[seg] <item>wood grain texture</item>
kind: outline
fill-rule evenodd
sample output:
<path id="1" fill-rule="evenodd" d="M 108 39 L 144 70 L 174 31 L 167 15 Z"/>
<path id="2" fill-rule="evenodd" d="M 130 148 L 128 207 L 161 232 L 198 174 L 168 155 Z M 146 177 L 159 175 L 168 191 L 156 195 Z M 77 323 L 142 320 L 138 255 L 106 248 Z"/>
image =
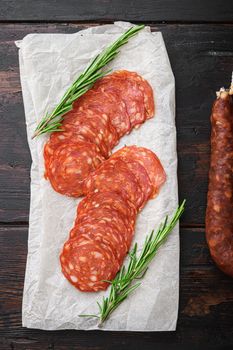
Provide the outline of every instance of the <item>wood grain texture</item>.
<path id="1" fill-rule="evenodd" d="M 215 91 L 220 87 L 229 83 L 233 62 L 233 44 L 232 35 L 233 25 L 175 25 L 153 25 L 152 30 L 162 31 L 176 80 L 177 128 L 179 168 L 178 172 L 179 184 L 179 193 L 180 199 L 187 198 L 187 209 L 182 219 L 183 225 L 203 225 L 206 201 L 208 167 L 209 163 L 209 137 L 210 131 L 209 118 L 212 102 L 215 97 Z M 1 144 L 0 161 L 0 222 L 6 223 L 17 222 L 27 222 L 28 218 L 30 194 L 30 166 L 31 160 L 26 138 L 24 113 L 19 76 L 17 49 L 14 44 L 15 40 L 21 39 L 28 33 L 48 32 L 63 33 L 73 33 L 89 25 L 67 24 L 0 24 L 0 118 L 1 122 L 0 135 Z"/>
<path id="2" fill-rule="evenodd" d="M 209 137 L 210 131 L 209 118 L 212 101 L 215 97 L 215 92 L 220 86 L 228 84 L 233 66 L 233 11 L 232 0 L 194 0 L 147 0 L 143 1 L 105 0 L 19 0 L 2 0 L 0 6 L 0 211 L 0 350 L 7 350 L 109 350 L 141 350 L 211 349 L 228 350 L 233 349 L 233 328 L 232 324 L 233 304 L 233 281 L 217 269 L 210 258 L 204 235 L 204 217 L 206 201 L 207 179 L 209 160 Z M 27 227 L 30 196 L 30 153 L 27 145 L 24 114 L 19 76 L 17 49 L 13 41 L 21 39 L 28 33 L 50 32 L 59 33 L 72 33 L 101 21 L 107 23 L 113 20 L 154 23 L 152 29 L 162 31 L 176 81 L 177 123 L 179 170 L 178 169 L 180 199 L 187 198 L 187 209 L 182 219 L 181 238 L 180 305 L 177 331 L 152 333 L 64 331 L 50 332 L 21 328 L 21 308 L 27 249 Z M 170 25 L 159 24 L 165 22 Z"/>
<path id="3" fill-rule="evenodd" d="M 0 20 L 5 21 L 93 21 L 105 21 L 120 20 L 144 22 L 182 21 L 205 22 L 233 22 L 233 9 L 231 0 L 225 0 L 224 3 L 220 0 L 207 0 L 203 1 L 199 0 L 194 1 L 190 0 L 181 0 L 177 1 L 169 0 L 136 0 L 132 1 L 118 0 L 67 0 L 64 4 L 64 0 L 19 0 L 9 0 L 0 2 Z"/>
<path id="4" fill-rule="evenodd" d="M 98 349 L 126 349 L 128 350 L 135 349 L 154 349 L 155 344 L 161 349 L 183 349 L 182 345 L 189 346 L 199 346 L 199 344 L 211 346 L 233 346 L 232 325 L 233 301 L 233 287 L 232 280 L 223 274 L 215 267 L 210 258 L 207 251 L 203 229 L 181 229 L 181 251 L 180 306 L 178 327 L 176 332 L 141 333 L 137 332 L 126 332 L 70 331 L 48 332 L 21 328 L 21 306 L 27 247 L 27 226 L 10 226 L 8 227 L 0 227 L 0 254 L 1 258 L 0 271 L 0 303 L 1 307 L 0 328 L 0 349 L 22 350 L 51 349 L 57 350 Z"/>

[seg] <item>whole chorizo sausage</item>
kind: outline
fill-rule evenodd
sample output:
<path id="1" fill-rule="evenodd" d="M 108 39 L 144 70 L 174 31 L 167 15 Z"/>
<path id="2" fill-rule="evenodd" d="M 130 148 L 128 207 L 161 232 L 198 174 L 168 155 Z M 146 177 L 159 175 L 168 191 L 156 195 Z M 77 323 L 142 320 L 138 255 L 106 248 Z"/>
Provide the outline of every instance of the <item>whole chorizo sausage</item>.
<path id="1" fill-rule="evenodd" d="M 209 183 L 207 199 L 206 222 L 206 237 L 212 258 L 220 269 L 225 273 L 233 277 L 233 89 L 227 90 L 223 88 L 217 93 L 217 98 L 213 105 L 211 117 L 211 157 L 209 175 Z"/>

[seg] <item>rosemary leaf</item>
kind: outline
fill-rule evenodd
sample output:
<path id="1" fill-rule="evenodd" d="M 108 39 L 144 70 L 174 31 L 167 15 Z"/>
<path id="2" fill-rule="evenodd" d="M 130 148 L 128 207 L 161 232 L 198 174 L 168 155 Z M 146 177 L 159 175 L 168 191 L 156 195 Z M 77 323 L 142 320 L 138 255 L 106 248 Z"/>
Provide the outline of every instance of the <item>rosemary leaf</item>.
<path id="1" fill-rule="evenodd" d="M 146 238 L 140 254 L 138 254 L 137 243 L 135 243 L 134 247 L 129 253 L 129 261 L 127 266 L 124 265 L 116 276 L 114 280 L 110 282 L 111 286 L 109 296 L 103 298 L 101 305 L 97 300 L 97 304 L 99 308 L 99 313 L 95 315 L 86 315 L 88 317 L 97 317 L 99 320 L 99 324 L 102 324 L 119 305 L 142 284 L 139 282 L 135 283 L 136 280 L 143 278 L 147 271 L 150 263 L 156 254 L 159 248 L 166 240 L 168 236 L 176 225 L 184 210 L 185 206 L 185 199 L 178 208 L 170 221 L 168 221 L 168 217 L 161 223 L 156 233 L 153 230 Z M 85 315 L 81 315 L 79 316 L 84 317 Z"/>
<path id="2" fill-rule="evenodd" d="M 79 315 L 79 317 L 88 318 L 92 317 L 96 318 L 100 318 L 96 315 L 94 314 L 84 314 L 86 315 L 82 314 L 84 315 Z"/>
<path id="3" fill-rule="evenodd" d="M 95 82 L 100 78 L 109 73 L 109 70 L 102 73 L 101 69 L 114 59 L 119 53 L 119 48 L 127 43 L 129 39 L 137 34 L 141 30 L 144 28 L 144 25 L 139 25 L 130 28 L 123 34 L 112 44 L 105 49 L 98 55 L 94 58 L 90 64 L 84 71 L 68 89 L 63 96 L 61 100 L 51 113 L 44 116 L 37 126 L 33 136 L 31 137 L 33 138 L 48 132 L 52 132 L 59 131 L 59 127 L 51 122 L 56 118 L 61 122 L 61 117 L 65 114 L 72 109 L 73 102 L 90 89 Z"/>

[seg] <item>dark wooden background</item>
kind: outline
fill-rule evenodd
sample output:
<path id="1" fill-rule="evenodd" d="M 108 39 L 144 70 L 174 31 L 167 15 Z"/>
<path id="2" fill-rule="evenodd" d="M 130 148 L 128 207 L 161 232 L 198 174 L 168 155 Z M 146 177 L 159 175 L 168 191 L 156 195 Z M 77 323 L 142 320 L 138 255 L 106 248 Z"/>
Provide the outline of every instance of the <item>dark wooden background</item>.
<path id="1" fill-rule="evenodd" d="M 233 280 L 222 274 L 211 261 L 205 240 L 204 217 L 205 213 L 209 158 L 209 116 L 216 89 L 224 85 L 229 85 L 233 62 L 233 0 L 156 0 L 93 0 L 51 0 L 28 1 L 24 0 L 0 0 L 0 257 L 0 349 L 23 350 L 49 349 L 53 350 L 116 349 L 233 349 Z M 43 32 L 72 33 L 91 25 L 110 23 L 115 20 L 124 20 L 151 25 L 152 29 L 163 33 L 176 81 L 177 121 L 177 130 L 179 165 L 178 175 L 180 199 L 187 198 L 187 209 L 181 221 L 180 304 L 177 331 L 168 333 L 163 332 L 153 333 L 63 331 L 51 332 L 21 328 L 21 305 L 27 249 L 27 243 L 30 191 L 30 168 L 31 160 L 26 138 L 24 113 L 19 76 L 17 49 L 14 44 L 15 40 L 22 39 L 26 34 Z"/>

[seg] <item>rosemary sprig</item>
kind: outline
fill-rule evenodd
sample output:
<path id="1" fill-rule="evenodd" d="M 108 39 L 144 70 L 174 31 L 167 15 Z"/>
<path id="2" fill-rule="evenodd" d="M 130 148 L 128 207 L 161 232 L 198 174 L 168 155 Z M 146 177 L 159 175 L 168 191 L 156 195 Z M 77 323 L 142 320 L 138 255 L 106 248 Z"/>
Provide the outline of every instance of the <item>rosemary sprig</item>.
<path id="1" fill-rule="evenodd" d="M 72 109 L 73 102 L 90 89 L 93 84 L 100 78 L 111 71 L 100 71 L 105 66 L 117 56 L 119 52 L 119 48 L 127 43 L 129 39 L 137 34 L 141 30 L 144 28 L 144 25 L 139 25 L 130 28 L 123 34 L 112 44 L 105 49 L 98 55 L 94 59 L 90 64 L 65 93 L 58 105 L 54 109 L 50 114 L 46 113 L 46 114 L 39 123 L 32 138 L 48 132 L 61 131 L 60 126 L 61 128 L 62 116 Z"/>
<path id="2" fill-rule="evenodd" d="M 184 210 L 185 204 L 185 199 L 177 209 L 172 219 L 168 222 L 168 217 L 166 217 L 164 221 L 160 226 L 157 232 L 152 231 L 150 235 L 146 237 L 143 247 L 139 255 L 138 250 L 137 242 L 129 253 L 129 261 L 127 266 L 123 266 L 113 281 L 108 281 L 111 285 L 109 296 L 103 298 L 101 303 L 97 301 L 99 312 L 98 314 L 88 315 L 78 315 L 81 317 L 94 317 L 98 318 L 100 326 L 104 322 L 115 309 L 136 289 L 140 286 L 141 282 L 134 282 L 143 278 L 146 273 L 150 263 L 156 254 L 159 248 L 165 241 L 170 233 L 176 225 Z"/>

